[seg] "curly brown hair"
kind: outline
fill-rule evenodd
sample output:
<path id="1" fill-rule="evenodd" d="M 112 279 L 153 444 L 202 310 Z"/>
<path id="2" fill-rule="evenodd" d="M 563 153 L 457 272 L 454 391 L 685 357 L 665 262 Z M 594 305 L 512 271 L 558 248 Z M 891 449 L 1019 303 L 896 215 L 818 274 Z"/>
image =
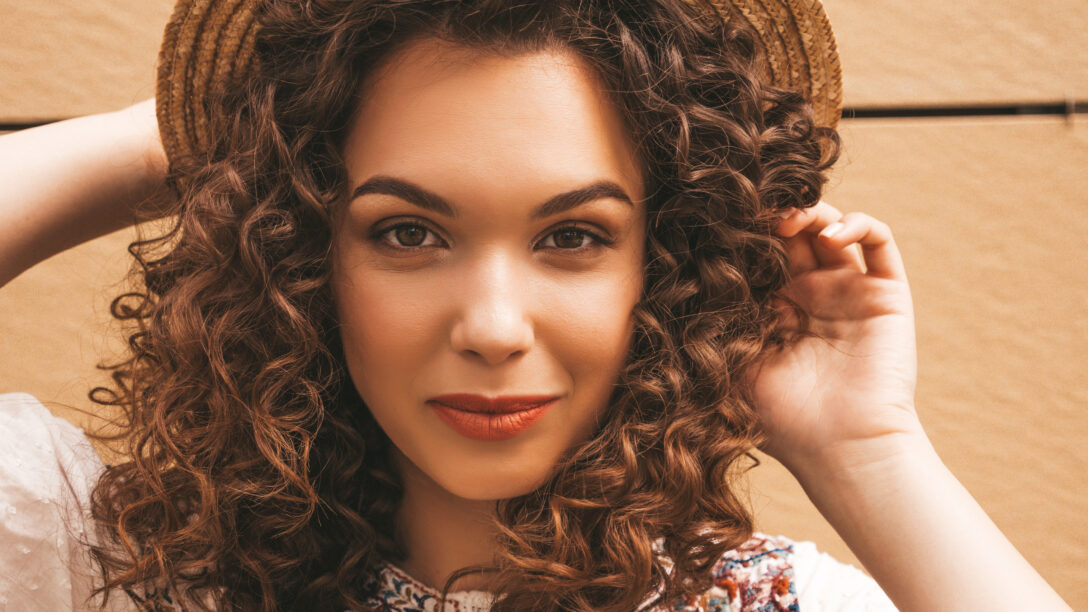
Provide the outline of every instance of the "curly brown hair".
<path id="1" fill-rule="evenodd" d="M 105 540 L 91 549 L 104 577 L 98 596 L 123 591 L 147 610 L 167 601 L 187 608 L 232 610 L 371 608 L 379 563 L 404 559 L 393 533 L 402 486 L 389 452 L 391 445 L 345 373 L 329 287 L 332 223 L 348 192 L 341 145 L 363 82 L 410 40 L 429 37 L 508 56 L 553 49 L 573 51 L 592 67 L 625 121 L 641 158 L 647 190 L 647 263 L 632 345 L 603 423 L 591 439 L 568 453 L 545 485 L 526 495 L 496 502 L 501 553 L 494 568 L 464 568 L 445 583 L 446 592 L 462 575 L 493 572 L 494 610 L 632 610 L 657 587 L 667 600 L 708 589 L 712 564 L 752 535 L 752 518 L 732 486 L 761 433 L 743 376 L 765 350 L 790 342 L 775 295 L 789 280 L 786 250 L 771 230 L 781 209 L 816 204 L 841 143 L 834 129 L 814 125 L 812 108 L 800 93 L 771 86 L 755 36 L 745 25 L 725 21 L 708 0 L 268 0 L 262 7 L 256 71 L 216 101 L 214 143 L 197 159 L 174 160 L 169 175 L 176 221 L 164 234 L 132 244 L 140 287 L 113 302 L 113 315 L 136 326 L 125 361 L 111 366 L 113 385 L 91 391 L 94 402 L 122 409 L 129 460 L 106 469 L 92 495 L 92 513 Z M 672 571 L 651 547 L 661 537 Z"/>

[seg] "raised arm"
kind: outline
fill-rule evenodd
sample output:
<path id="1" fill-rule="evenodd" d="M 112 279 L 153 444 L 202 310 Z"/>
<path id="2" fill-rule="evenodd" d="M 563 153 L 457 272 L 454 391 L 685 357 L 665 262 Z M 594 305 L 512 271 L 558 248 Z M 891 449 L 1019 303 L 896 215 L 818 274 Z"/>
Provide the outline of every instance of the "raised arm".
<path id="1" fill-rule="evenodd" d="M 793 277 L 786 293 L 812 315 L 812 329 L 824 338 L 810 338 L 765 359 L 753 380 L 754 397 L 769 439 L 765 450 L 788 467 L 823 514 L 900 610 L 1069 610 L 1068 606 L 1016 550 L 939 458 L 921 427 L 914 406 L 916 367 L 913 307 L 903 262 L 887 225 L 862 213 L 843 214 L 824 202 L 782 220 L 777 231 L 787 239 Z"/>
<path id="2" fill-rule="evenodd" d="M 153 99 L 115 112 L 86 116 L 0 136 L 0 252 L 0 287 L 42 260 L 71 247 L 134 223 L 136 208 L 163 187 L 167 161 L 159 138 Z"/>

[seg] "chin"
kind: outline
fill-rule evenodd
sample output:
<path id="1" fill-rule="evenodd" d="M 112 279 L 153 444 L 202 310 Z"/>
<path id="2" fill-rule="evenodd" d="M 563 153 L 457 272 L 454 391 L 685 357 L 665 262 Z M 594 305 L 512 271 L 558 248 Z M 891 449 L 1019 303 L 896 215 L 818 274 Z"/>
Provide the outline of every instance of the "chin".
<path id="1" fill-rule="evenodd" d="M 452 470 L 440 469 L 433 473 L 427 474 L 429 478 L 450 494 L 463 499 L 477 501 L 506 499 L 525 495 L 544 485 L 552 473 L 553 464 L 534 466 L 509 466 L 505 469 L 468 469 L 463 464 L 459 466 L 441 466 Z"/>
<path id="2" fill-rule="evenodd" d="M 407 480 L 414 480 L 418 485 L 432 490 L 432 495 L 447 495 L 464 500 L 477 501 L 492 501 L 516 497 L 530 493 L 546 483 L 553 473 L 556 464 L 551 453 L 542 451 L 518 453 L 515 457 L 494 454 L 458 453 L 453 450 L 437 454 L 425 453 L 421 456 L 410 449 L 396 449 L 403 477 Z"/>
<path id="3" fill-rule="evenodd" d="M 520 481 L 503 480 L 476 477 L 449 481 L 451 482 L 438 483 L 451 494 L 457 497 L 472 501 L 492 501 L 516 497 L 527 494 L 544 484 L 545 479 Z"/>

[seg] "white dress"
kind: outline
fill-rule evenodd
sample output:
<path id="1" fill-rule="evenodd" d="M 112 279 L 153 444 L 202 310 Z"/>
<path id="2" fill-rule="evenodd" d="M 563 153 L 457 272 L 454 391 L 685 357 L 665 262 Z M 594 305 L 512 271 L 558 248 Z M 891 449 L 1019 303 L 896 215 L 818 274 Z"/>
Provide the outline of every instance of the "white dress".
<path id="1" fill-rule="evenodd" d="M 81 429 L 54 415 L 28 394 L 0 394 L 0 583 L 0 612 L 61 612 L 69 610 L 101 610 L 87 603 L 97 573 L 84 542 L 93 538 L 88 510 L 89 494 L 104 466 Z M 789 543 L 791 571 L 791 592 L 796 591 L 797 608 L 803 611 L 879 611 L 896 609 L 873 580 L 859 570 L 818 551 L 813 543 L 764 536 L 768 541 Z M 380 576 L 392 598 L 399 596 L 391 590 L 409 588 L 424 599 L 437 593 L 389 565 Z M 477 591 L 454 593 L 447 610 L 486 610 L 488 594 Z M 678 607 L 657 602 L 649 609 L 698 611 L 742 609 L 736 606 L 716 607 L 693 606 Z M 109 611 L 136 609 L 121 596 L 111 595 Z M 433 603 L 419 606 L 428 611 L 435 609 Z M 394 600 L 386 600 L 392 609 L 396 609 Z"/>

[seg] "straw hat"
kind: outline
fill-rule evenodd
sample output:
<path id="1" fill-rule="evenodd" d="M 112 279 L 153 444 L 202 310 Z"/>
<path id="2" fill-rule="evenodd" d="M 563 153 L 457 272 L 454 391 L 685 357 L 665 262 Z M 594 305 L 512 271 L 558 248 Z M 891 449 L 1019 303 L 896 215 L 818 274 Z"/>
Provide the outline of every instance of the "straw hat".
<path id="1" fill-rule="evenodd" d="M 158 122 L 164 146 L 170 159 L 175 160 L 203 149 L 208 141 L 207 95 L 244 76 L 254 62 L 254 47 L 257 29 L 256 14 L 262 0 L 178 0 L 165 32 L 160 52 L 156 93 Z M 842 92 L 840 63 L 830 24 L 819 0 L 710 0 L 729 19 L 742 19 L 754 28 L 766 51 L 771 79 L 776 85 L 802 90 L 813 103 L 818 124 L 834 127 L 840 117 Z"/>

